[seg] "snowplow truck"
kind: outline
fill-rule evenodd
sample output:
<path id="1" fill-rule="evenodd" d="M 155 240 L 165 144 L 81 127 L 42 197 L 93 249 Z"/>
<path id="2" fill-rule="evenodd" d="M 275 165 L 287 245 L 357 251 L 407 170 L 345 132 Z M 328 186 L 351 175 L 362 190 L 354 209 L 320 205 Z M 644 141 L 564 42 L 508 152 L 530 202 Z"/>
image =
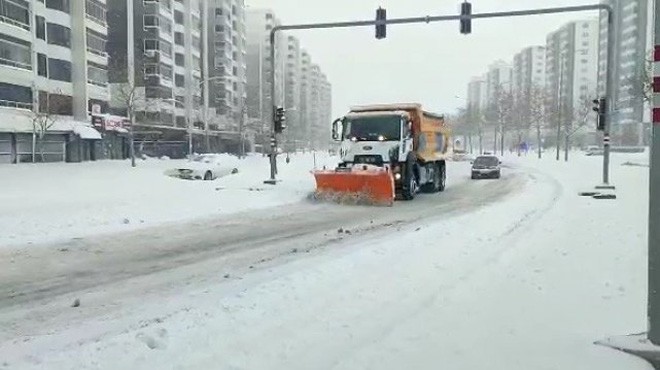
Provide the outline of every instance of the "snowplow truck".
<path id="1" fill-rule="evenodd" d="M 413 200 L 418 192 L 434 193 L 444 191 L 446 182 L 446 161 L 450 144 L 450 133 L 443 116 L 425 111 L 420 104 L 391 104 L 352 107 L 349 113 L 333 122 L 333 139 L 340 142 L 340 162 L 337 168 L 333 170 L 314 171 L 317 195 L 350 196 L 365 200 L 373 204 L 393 205 L 394 199 Z"/>

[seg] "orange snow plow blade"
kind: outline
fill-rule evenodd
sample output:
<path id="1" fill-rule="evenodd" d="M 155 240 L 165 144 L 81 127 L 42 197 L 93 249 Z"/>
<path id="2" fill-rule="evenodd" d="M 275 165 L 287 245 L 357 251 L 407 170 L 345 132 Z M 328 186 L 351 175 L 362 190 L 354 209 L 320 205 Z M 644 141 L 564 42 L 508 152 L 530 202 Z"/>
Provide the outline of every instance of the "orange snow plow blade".
<path id="1" fill-rule="evenodd" d="M 350 203 L 362 204 L 393 205 L 395 194 L 395 188 L 393 176 L 388 170 L 380 168 L 374 169 L 362 169 L 350 168 L 346 169 L 313 171 L 316 181 L 316 198 L 335 200 L 341 203 L 349 202 Z"/>

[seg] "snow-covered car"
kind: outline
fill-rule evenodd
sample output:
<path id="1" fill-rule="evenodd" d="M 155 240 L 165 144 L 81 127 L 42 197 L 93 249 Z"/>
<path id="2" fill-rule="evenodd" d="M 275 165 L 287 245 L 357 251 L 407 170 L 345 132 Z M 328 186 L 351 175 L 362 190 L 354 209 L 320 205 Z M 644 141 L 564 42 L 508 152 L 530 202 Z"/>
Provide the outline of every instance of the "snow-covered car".
<path id="1" fill-rule="evenodd" d="M 472 163 L 471 176 L 472 179 L 487 178 L 500 178 L 501 174 L 501 161 L 496 156 L 488 155 L 478 156 Z"/>
<path id="2" fill-rule="evenodd" d="M 237 168 L 228 165 L 223 163 L 223 159 L 220 155 L 214 154 L 201 154 L 194 157 L 183 165 L 177 167 L 169 172 L 170 176 L 186 179 L 195 180 L 213 180 L 237 172 Z"/>

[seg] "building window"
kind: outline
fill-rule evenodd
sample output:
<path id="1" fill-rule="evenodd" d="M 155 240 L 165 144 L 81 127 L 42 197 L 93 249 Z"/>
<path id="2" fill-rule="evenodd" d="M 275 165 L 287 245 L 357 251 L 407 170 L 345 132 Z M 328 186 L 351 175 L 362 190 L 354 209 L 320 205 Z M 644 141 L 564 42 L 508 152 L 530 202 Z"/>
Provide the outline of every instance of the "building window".
<path id="1" fill-rule="evenodd" d="M 48 94 L 48 111 L 53 114 L 62 115 L 67 115 L 69 116 L 73 114 L 73 100 L 71 96 L 62 95 L 58 94 Z"/>
<path id="2" fill-rule="evenodd" d="M 35 16 L 36 34 L 37 38 L 45 41 L 46 39 L 46 25 L 45 18 L 40 16 Z"/>
<path id="3" fill-rule="evenodd" d="M 185 87 L 185 79 L 183 75 L 179 74 L 175 74 L 175 86 L 178 87 Z"/>
<path id="4" fill-rule="evenodd" d="M 237 76 L 238 74 L 238 70 L 236 66 L 233 66 L 232 68 L 232 72 L 234 76 Z"/>
<path id="5" fill-rule="evenodd" d="M 158 27 L 159 23 L 159 17 L 152 15 L 145 15 L 144 14 L 143 19 L 144 28 L 153 27 Z"/>
<path id="6" fill-rule="evenodd" d="M 30 43 L 0 33 L 0 64 L 28 70 L 32 70 L 31 51 Z"/>
<path id="7" fill-rule="evenodd" d="M 70 48 L 71 44 L 71 32 L 69 28 L 57 24 L 51 23 L 47 23 L 47 34 L 48 44 L 56 45 L 68 48 Z"/>
<path id="8" fill-rule="evenodd" d="M 39 53 L 37 55 L 37 69 L 38 75 L 44 77 L 48 78 L 48 60 L 45 54 Z"/>
<path id="9" fill-rule="evenodd" d="M 64 12 L 68 14 L 70 13 L 70 1 L 68 0 L 47 0 L 46 3 L 46 7 L 50 9 L 53 9 L 58 10 Z"/>
<path id="10" fill-rule="evenodd" d="M 159 73 L 158 65 L 156 64 L 145 64 L 144 67 L 144 72 L 145 76 L 151 76 L 158 75 Z"/>
<path id="11" fill-rule="evenodd" d="M 174 15 L 174 20 L 176 24 L 183 25 L 184 23 L 184 16 L 182 12 L 177 10 L 175 10 Z"/>
<path id="12" fill-rule="evenodd" d="M 183 33 L 179 32 L 175 32 L 174 36 L 174 40 L 176 45 L 183 46 L 184 44 L 184 37 Z"/>
<path id="13" fill-rule="evenodd" d="M 86 34 L 87 50 L 92 53 L 103 56 L 107 55 L 106 54 L 106 41 L 105 36 L 92 30 L 86 28 Z"/>
<path id="14" fill-rule="evenodd" d="M 108 86 L 108 75 L 107 71 L 105 67 L 94 63 L 89 62 L 87 68 L 87 75 L 88 83 L 99 86 L 104 87 Z"/>
<path id="15" fill-rule="evenodd" d="M 161 63 L 160 66 L 160 76 L 166 81 L 172 81 L 172 76 L 173 72 L 172 67 L 166 64 Z"/>
<path id="16" fill-rule="evenodd" d="M 21 0 L 0 0 L 0 22 L 11 24 L 22 28 L 26 30 L 30 30 L 30 22 L 29 3 Z"/>
<path id="17" fill-rule="evenodd" d="M 106 23 L 106 10 L 105 5 L 101 3 L 96 0 L 86 0 L 86 13 L 87 17 L 103 25 L 107 24 Z"/>
<path id="18" fill-rule="evenodd" d="M 5 83 L 0 83 L 0 106 L 8 106 L 20 108 L 29 109 L 32 107 L 32 89 L 29 87 L 22 86 Z"/>
<path id="19" fill-rule="evenodd" d="M 182 67 L 185 66 L 185 58 L 183 54 L 179 53 L 175 53 L 175 65 L 178 66 Z"/>
<path id="20" fill-rule="evenodd" d="M 51 58 L 48 61 L 49 79 L 67 82 L 71 82 L 71 63 L 67 61 Z"/>
<path id="21" fill-rule="evenodd" d="M 215 15 L 218 16 L 222 16 L 223 14 L 223 9 L 221 8 L 216 8 L 215 11 Z"/>

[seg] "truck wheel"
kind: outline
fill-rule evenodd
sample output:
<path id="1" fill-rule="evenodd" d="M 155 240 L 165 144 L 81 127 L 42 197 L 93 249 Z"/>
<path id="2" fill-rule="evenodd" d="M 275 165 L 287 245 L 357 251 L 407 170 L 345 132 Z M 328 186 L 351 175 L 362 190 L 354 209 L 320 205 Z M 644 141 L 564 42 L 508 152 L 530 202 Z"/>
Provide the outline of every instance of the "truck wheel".
<path id="1" fill-rule="evenodd" d="M 438 192 L 444 192 L 446 188 L 446 177 L 447 179 L 446 170 L 446 165 L 443 161 L 439 164 L 440 182 L 438 189 Z"/>
<path id="2" fill-rule="evenodd" d="M 405 167 L 405 174 L 404 181 L 402 189 L 402 196 L 404 200 L 413 200 L 417 191 L 418 184 L 414 172 L 414 168 L 415 160 L 411 157 L 409 157 Z"/>
<path id="3" fill-rule="evenodd" d="M 441 166 L 435 163 L 430 166 L 433 166 L 433 177 L 432 182 L 427 183 L 421 186 L 421 190 L 427 193 L 435 193 L 440 191 L 442 184 L 442 179 Z"/>

